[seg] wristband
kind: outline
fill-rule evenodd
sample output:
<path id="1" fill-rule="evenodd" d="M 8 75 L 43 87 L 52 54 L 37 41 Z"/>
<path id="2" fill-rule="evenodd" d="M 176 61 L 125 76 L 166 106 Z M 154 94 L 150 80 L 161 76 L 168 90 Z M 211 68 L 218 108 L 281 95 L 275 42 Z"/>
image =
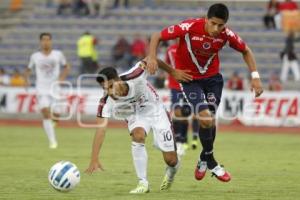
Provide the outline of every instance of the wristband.
<path id="1" fill-rule="evenodd" d="M 260 77 L 259 73 L 257 71 L 253 71 L 252 73 L 251 71 L 251 78 L 254 79 L 259 79 Z"/>

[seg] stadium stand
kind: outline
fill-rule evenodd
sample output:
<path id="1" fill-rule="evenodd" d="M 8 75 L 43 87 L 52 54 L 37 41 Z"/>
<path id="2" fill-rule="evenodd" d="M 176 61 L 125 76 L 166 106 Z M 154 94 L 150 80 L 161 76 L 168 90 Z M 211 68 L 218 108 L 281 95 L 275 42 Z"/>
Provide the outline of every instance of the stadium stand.
<path id="1" fill-rule="evenodd" d="M 89 30 L 101 40 L 101 44 L 98 48 L 101 65 L 108 65 L 112 63 L 111 56 L 111 50 L 120 34 L 131 40 L 137 32 L 146 37 L 165 26 L 177 23 L 186 18 L 191 17 L 196 17 L 205 15 L 209 3 L 204 3 L 192 1 L 177 1 L 171 0 L 159 1 L 154 10 L 143 6 L 142 1 L 131 1 L 130 8 L 119 8 L 108 10 L 106 17 L 98 16 L 76 17 L 72 15 L 60 16 L 56 15 L 56 7 L 52 6 L 47 6 L 46 1 L 32 0 L 27 0 L 22 10 L 16 13 L 6 12 L 1 12 L 0 28 L 5 30 L 0 36 L 2 40 L 0 43 L 0 67 L 4 67 L 6 70 L 11 71 L 15 68 L 21 68 L 26 66 L 30 54 L 38 47 L 37 38 L 40 32 L 48 31 L 53 33 L 55 48 L 62 49 L 73 67 L 73 75 L 69 80 L 74 81 L 78 73 L 80 62 L 76 55 L 76 41 L 83 31 Z M 243 39 L 246 40 L 250 47 L 254 50 L 259 68 L 262 74 L 263 81 L 267 82 L 271 71 L 280 72 L 281 68 L 280 52 L 284 47 L 285 36 L 283 32 L 276 30 L 268 30 L 264 28 L 262 21 L 262 17 L 265 11 L 265 2 L 228 2 L 231 12 L 231 17 L 229 25 L 234 31 L 238 32 Z M 236 70 L 247 77 L 247 69 L 241 58 L 238 54 L 233 54 L 231 48 L 225 48 L 221 54 L 223 75 L 227 78 Z M 284 84 L 284 89 L 294 89 L 298 87 L 297 84 L 289 83 Z M 5 10 L 5 5 L 8 5 L 9 1 L 3 0 L 6 4 L 1 4 L 1 10 Z M 296 51 L 299 55 L 299 44 L 296 44 Z"/>

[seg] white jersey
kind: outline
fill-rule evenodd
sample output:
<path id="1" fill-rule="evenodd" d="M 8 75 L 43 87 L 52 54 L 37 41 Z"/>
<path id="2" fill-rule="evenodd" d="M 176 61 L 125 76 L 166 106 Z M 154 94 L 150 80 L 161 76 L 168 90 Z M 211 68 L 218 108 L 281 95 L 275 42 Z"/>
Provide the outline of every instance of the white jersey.
<path id="1" fill-rule="evenodd" d="M 143 115 L 143 117 L 152 117 L 160 115 L 163 110 L 164 113 L 163 105 L 158 96 L 155 90 L 151 84 L 146 80 L 147 72 L 143 68 L 141 62 L 138 62 L 134 67 L 127 72 L 121 75 L 120 78 L 128 84 L 129 88 L 128 95 L 124 97 L 120 97 L 116 100 L 108 96 L 104 96 L 100 101 L 98 108 L 98 112 L 97 116 L 100 117 L 120 119 L 124 119 L 128 120 L 131 116 Z"/>
<path id="2" fill-rule="evenodd" d="M 36 86 L 38 90 L 42 90 L 46 91 L 51 89 L 51 84 L 58 80 L 60 72 L 60 67 L 66 65 L 66 59 L 62 52 L 58 50 L 52 50 L 50 54 L 46 55 L 39 51 L 32 54 L 30 58 L 30 62 L 29 63 L 28 68 L 32 69 L 35 68 L 37 80 L 36 81 Z"/>

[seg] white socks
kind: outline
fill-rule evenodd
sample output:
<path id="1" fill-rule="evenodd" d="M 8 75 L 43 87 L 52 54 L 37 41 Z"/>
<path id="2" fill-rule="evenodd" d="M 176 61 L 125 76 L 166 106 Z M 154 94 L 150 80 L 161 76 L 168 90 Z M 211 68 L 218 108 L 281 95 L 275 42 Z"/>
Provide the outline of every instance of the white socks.
<path id="1" fill-rule="evenodd" d="M 55 134 L 54 127 L 52 123 L 52 120 L 50 119 L 43 119 L 43 126 L 46 133 L 48 137 L 50 144 L 54 144 L 57 143 Z"/>
<path id="2" fill-rule="evenodd" d="M 169 166 L 167 166 L 166 171 L 167 177 L 168 175 L 169 180 L 173 180 L 176 173 L 180 165 L 180 162 L 178 158 L 177 164 L 173 167 Z"/>
<path id="3" fill-rule="evenodd" d="M 142 143 L 132 142 L 132 155 L 135 168 L 137 176 L 139 180 L 139 182 L 144 184 L 144 185 L 148 186 L 147 173 L 147 166 L 148 156 L 146 151 L 145 144 Z"/>

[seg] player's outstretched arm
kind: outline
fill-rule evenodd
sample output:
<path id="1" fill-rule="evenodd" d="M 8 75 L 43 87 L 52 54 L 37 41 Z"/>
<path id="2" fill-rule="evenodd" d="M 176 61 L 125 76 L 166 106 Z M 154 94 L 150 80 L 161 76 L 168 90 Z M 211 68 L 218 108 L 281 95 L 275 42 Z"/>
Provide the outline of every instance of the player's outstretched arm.
<path id="1" fill-rule="evenodd" d="M 101 170 L 104 170 L 99 160 L 99 153 L 100 151 L 105 138 L 105 130 L 107 126 L 107 119 L 105 118 L 97 118 L 97 120 L 96 122 L 98 127 L 95 134 L 93 142 L 91 158 L 89 166 L 85 171 L 86 173 L 91 174 L 94 172 Z"/>
<path id="2" fill-rule="evenodd" d="M 157 70 L 158 69 L 157 56 L 157 49 L 161 40 L 161 36 L 160 32 L 156 32 L 152 34 L 149 47 L 149 53 L 146 59 L 147 64 L 147 68 L 150 74 L 154 74 Z"/>
<path id="3" fill-rule="evenodd" d="M 252 51 L 247 45 L 246 48 L 244 52 L 243 53 L 243 58 L 246 63 L 251 74 L 251 91 L 255 90 L 254 91 L 255 93 L 255 97 L 259 97 L 263 92 L 263 89 L 261 81 L 259 74 L 257 70 L 256 64 L 253 52 Z"/>
<path id="4" fill-rule="evenodd" d="M 66 64 L 64 67 L 62 72 L 59 77 L 59 81 L 64 81 L 70 72 L 71 68 L 71 65 L 70 64 Z"/>
<path id="5" fill-rule="evenodd" d="M 182 82 L 187 82 L 193 80 L 193 76 L 187 73 L 191 71 L 189 70 L 183 70 L 175 69 L 173 68 L 163 61 L 159 59 L 157 60 L 158 66 L 159 68 L 165 71 L 175 78 L 177 81 Z"/>

